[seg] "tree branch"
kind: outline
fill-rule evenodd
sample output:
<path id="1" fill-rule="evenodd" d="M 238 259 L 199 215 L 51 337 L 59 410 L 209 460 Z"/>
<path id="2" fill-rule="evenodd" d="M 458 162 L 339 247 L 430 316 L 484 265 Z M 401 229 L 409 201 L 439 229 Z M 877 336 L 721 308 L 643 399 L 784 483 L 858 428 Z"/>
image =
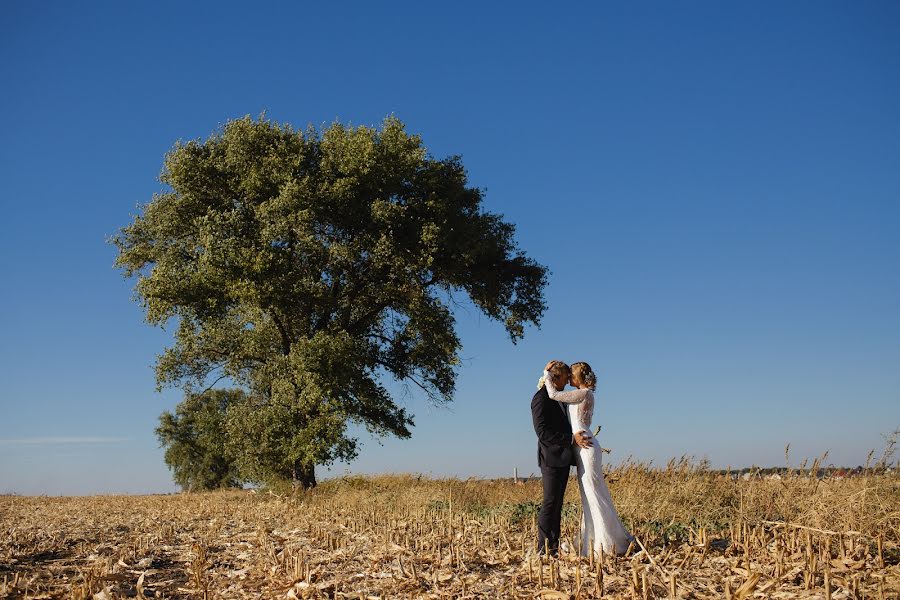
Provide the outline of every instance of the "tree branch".
<path id="1" fill-rule="evenodd" d="M 211 384 L 198 395 L 201 396 L 212 389 L 213 386 L 221 380 L 227 377 L 227 374 L 224 374 L 219 377 Z"/>
<path id="2" fill-rule="evenodd" d="M 436 403 L 441 403 L 444 399 L 435 393 L 432 388 L 428 387 L 427 384 L 420 381 L 412 374 L 408 374 L 401 378 L 402 381 L 407 379 L 411 381 L 426 393 L 429 398 Z M 382 359 L 377 359 L 377 364 L 381 365 L 393 373 L 394 365 Z"/>
<path id="3" fill-rule="evenodd" d="M 282 339 L 282 349 L 285 356 L 290 353 L 291 341 L 285 328 L 274 309 L 270 309 L 268 311 L 275 324 L 278 329 Z"/>
<path id="4" fill-rule="evenodd" d="M 359 327 L 368 325 L 370 320 L 375 317 L 383 311 L 391 306 L 394 302 L 392 300 L 376 304 L 374 308 L 367 312 L 348 326 L 344 328 L 353 333 L 359 332 Z M 423 289 L 430 287 L 439 282 L 436 276 L 429 279 L 421 284 Z"/>
<path id="5" fill-rule="evenodd" d="M 313 333 L 323 330 L 327 326 L 330 319 L 337 309 L 340 291 L 342 287 L 341 283 L 341 279 L 343 272 L 339 270 L 332 280 L 329 292 L 330 300 L 330 304 L 328 310 L 323 310 L 314 326 Z"/>

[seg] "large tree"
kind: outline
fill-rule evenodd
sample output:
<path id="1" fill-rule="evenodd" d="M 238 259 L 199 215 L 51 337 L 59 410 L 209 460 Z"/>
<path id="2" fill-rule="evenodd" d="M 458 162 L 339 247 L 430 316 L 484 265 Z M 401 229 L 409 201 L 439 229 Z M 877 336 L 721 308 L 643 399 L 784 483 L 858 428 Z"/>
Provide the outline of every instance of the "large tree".
<path id="1" fill-rule="evenodd" d="M 173 385 L 192 390 L 226 377 L 248 390 L 248 400 L 229 422 L 229 430 L 256 443 L 243 444 L 242 464 L 257 480 L 286 476 L 307 487 L 315 485 L 314 466 L 356 456 L 358 442 L 347 434 L 348 422 L 358 422 L 376 434 L 409 437 L 412 415 L 395 403 L 383 384 L 383 376 L 417 384 L 437 403 L 451 400 L 460 345 L 451 308 L 457 294 L 467 295 L 484 314 L 503 323 L 513 342 L 521 338 L 527 323 L 538 325 L 545 307 L 546 268 L 526 256 L 515 244 L 513 226 L 482 207 L 482 190 L 470 186 L 459 156 L 437 159 L 429 155 L 418 136 L 408 134 L 399 119 L 387 118 L 380 129 L 335 125 L 301 131 L 262 118 L 231 120 L 206 140 L 179 142 L 167 153 L 160 181 L 169 187 L 139 208 L 139 214 L 112 239 L 119 251 L 116 262 L 126 277 L 137 277 L 135 292 L 151 325 L 177 321 L 174 343 L 156 363 L 157 388 Z"/>

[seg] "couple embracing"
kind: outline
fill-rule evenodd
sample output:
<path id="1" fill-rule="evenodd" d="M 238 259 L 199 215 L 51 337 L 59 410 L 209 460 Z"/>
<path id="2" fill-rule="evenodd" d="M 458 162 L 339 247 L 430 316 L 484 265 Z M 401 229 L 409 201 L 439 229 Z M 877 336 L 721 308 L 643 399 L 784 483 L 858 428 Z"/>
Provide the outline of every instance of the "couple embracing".
<path id="1" fill-rule="evenodd" d="M 597 440 L 591 434 L 596 376 L 589 365 L 581 361 L 570 366 L 560 361 L 551 361 L 547 365 L 531 404 L 534 428 L 538 438 L 538 463 L 542 472 L 543 500 L 538 519 L 538 552 L 556 556 L 559 548 L 563 499 L 569 476 L 570 466 L 576 466 L 583 513 L 580 536 L 582 555 L 602 551 L 625 554 L 634 539 L 623 526 L 613 504 L 602 470 L 602 450 Z M 568 383 L 577 389 L 562 392 Z"/>

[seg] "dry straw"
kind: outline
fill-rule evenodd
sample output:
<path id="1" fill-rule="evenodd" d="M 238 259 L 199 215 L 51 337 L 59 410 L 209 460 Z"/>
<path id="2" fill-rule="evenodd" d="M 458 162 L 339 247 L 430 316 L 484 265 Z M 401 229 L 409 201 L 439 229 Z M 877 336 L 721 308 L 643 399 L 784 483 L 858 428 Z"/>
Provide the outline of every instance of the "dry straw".
<path id="1" fill-rule="evenodd" d="M 536 536 L 534 516 L 541 497 L 540 481 L 433 480 L 416 476 L 353 477 L 328 481 L 306 494 L 237 491 L 163 496 L 68 498 L 0 496 L 0 596 L 86 598 L 147 597 L 242 598 L 724 598 L 777 597 L 890 598 L 900 593 L 900 489 L 896 475 L 876 468 L 850 478 L 817 477 L 819 465 L 783 473 L 780 479 L 734 478 L 683 458 L 658 469 L 631 461 L 607 473 L 616 507 L 640 543 L 627 558 L 607 552 L 578 558 L 579 495 L 574 479 L 568 487 L 562 530 L 568 549 L 557 559 L 540 557 L 532 547 Z"/>

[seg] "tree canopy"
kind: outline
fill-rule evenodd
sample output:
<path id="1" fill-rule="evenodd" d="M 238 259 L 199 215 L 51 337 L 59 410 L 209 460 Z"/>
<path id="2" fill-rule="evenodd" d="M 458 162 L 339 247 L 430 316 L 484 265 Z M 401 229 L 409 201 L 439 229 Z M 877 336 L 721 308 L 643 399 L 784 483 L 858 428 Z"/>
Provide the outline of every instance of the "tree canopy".
<path id="1" fill-rule="evenodd" d="M 314 465 L 355 457 L 358 441 L 347 434 L 348 422 L 360 423 L 375 434 L 409 437 L 413 416 L 396 404 L 384 385 L 384 376 L 417 384 L 437 403 L 452 400 L 460 345 L 451 308 L 455 297 L 463 293 L 488 317 L 503 323 L 513 343 L 523 336 L 527 324 L 538 325 L 545 308 L 546 268 L 526 256 L 514 241 L 514 226 L 482 208 L 483 191 L 469 185 L 460 157 L 432 158 L 418 136 L 408 134 L 399 119 L 387 118 L 379 129 L 336 124 L 301 131 L 260 117 L 231 120 L 207 139 L 177 143 L 166 155 L 160 181 L 170 188 L 153 196 L 112 240 L 118 249 L 116 264 L 127 278 L 136 277 L 135 293 L 150 324 L 178 323 L 173 345 L 157 358 L 156 385 L 196 390 L 227 377 L 248 392 L 228 423 L 229 442 L 241 447 L 236 460 L 257 479 L 286 477 L 314 486 Z M 248 446 L 238 440 L 250 437 L 256 442 Z"/>
<path id="2" fill-rule="evenodd" d="M 175 482 L 185 490 L 206 490 L 227 487 L 238 487 L 242 481 L 233 460 L 229 455 L 225 435 L 228 406 L 238 404 L 244 397 L 242 390 L 210 390 L 203 394 L 189 394 L 178 406 L 174 414 L 167 411 L 162 414 L 156 433 L 162 445 L 166 447 L 164 459 L 172 471 Z"/>

